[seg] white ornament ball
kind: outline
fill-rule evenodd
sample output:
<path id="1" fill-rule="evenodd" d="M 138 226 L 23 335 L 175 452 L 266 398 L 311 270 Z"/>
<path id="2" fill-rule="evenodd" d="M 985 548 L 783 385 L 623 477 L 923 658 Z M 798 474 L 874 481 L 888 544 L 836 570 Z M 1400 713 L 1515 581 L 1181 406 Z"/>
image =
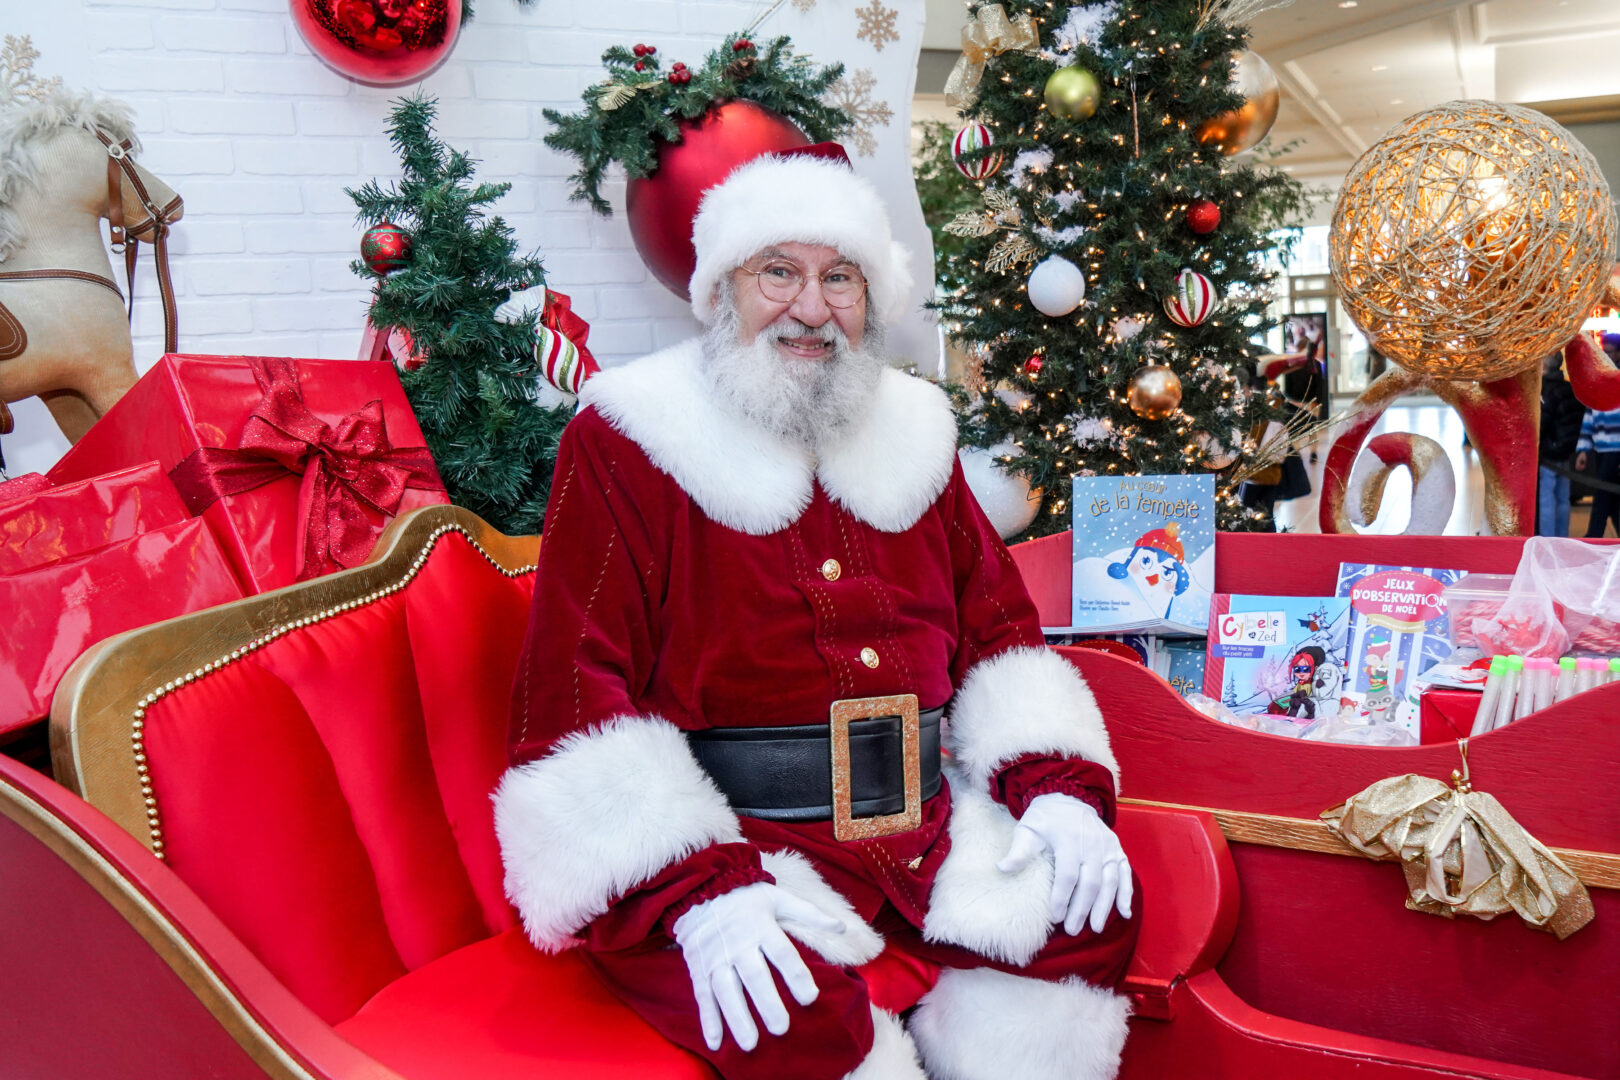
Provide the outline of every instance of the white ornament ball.
<path id="1" fill-rule="evenodd" d="M 976 447 L 966 447 L 958 451 L 965 480 L 992 525 L 1004 540 L 1024 531 L 1034 520 L 1039 510 L 1042 494 L 1039 490 L 1032 490 L 1027 480 L 1019 475 L 1006 473 L 1001 467 L 998 459 L 1018 451 L 1011 443 L 1004 443 L 988 450 Z"/>
<path id="2" fill-rule="evenodd" d="M 1077 308 L 1084 298 L 1086 287 L 1084 274 L 1075 264 L 1059 256 L 1051 256 L 1038 265 L 1027 280 L 1027 291 L 1032 305 L 1048 317 L 1064 316 Z"/>

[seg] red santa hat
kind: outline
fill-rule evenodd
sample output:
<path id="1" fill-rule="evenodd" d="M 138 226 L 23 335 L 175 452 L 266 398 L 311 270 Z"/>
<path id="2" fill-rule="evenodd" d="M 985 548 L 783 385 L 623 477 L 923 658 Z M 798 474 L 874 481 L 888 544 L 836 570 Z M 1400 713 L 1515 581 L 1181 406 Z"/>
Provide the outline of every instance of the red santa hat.
<path id="1" fill-rule="evenodd" d="M 764 155 L 741 166 L 705 194 L 692 228 L 696 262 L 689 289 L 694 315 L 707 326 L 714 320 L 713 302 L 720 279 L 771 244 L 794 242 L 832 247 L 858 266 L 869 284 L 867 299 L 879 321 L 891 324 L 901 316 L 912 283 L 907 250 L 894 240 L 882 197 L 868 181 L 852 172 L 846 156 L 827 143 L 792 153 Z"/>
<path id="2" fill-rule="evenodd" d="M 1134 545 L 1138 548 L 1152 548 L 1171 555 L 1178 561 L 1185 561 L 1184 549 L 1179 539 L 1179 525 L 1174 522 L 1166 524 L 1163 528 L 1151 531 L 1140 537 Z"/>

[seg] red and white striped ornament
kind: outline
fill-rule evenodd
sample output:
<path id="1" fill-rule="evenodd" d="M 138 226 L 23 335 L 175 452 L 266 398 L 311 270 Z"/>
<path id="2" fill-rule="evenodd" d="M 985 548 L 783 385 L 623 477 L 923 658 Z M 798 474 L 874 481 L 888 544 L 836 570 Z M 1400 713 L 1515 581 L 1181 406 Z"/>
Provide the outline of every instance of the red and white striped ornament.
<path id="1" fill-rule="evenodd" d="M 1188 327 L 1199 325 L 1212 314 L 1219 301 L 1218 294 L 1209 278 L 1189 269 L 1185 269 L 1178 275 L 1173 293 L 1164 299 L 1163 306 L 1169 318 L 1178 325 Z"/>
<path id="2" fill-rule="evenodd" d="M 954 137 L 952 147 L 954 163 L 960 172 L 969 179 L 978 180 L 986 179 L 996 174 L 1003 164 L 1003 154 L 998 151 L 985 157 L 964 161 L 964 154 L 993 146 L 994 139 L 990 129 L 981 123 L 969 123 L 958 131 Z"/>
<path id="3" fill-rule="evenodd" d="M 538 329 L 535 345 L 535 358 L 545 379 L 556 389 L 569 394 L 577 395 L 581 385 L 595 371 L 587 371 L 576 345 L 564 335 L 541 324 Z"/>

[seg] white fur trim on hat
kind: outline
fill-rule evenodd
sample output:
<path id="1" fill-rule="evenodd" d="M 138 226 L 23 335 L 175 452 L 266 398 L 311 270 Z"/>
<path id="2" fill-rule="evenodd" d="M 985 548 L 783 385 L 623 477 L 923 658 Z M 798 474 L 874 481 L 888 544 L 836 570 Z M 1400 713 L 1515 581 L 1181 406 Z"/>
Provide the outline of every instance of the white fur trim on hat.
<path id="1" fill-rule="evenodd" d="M 621 716 L 563 738 L 546 757 L 506 770 L 493 799 L 507 893 L 535 946 L 545 951 L 559 951 L 578 943 L 573 936 L 617 899 L 673 863 L 709 845 L 741 840 L 739 824 L 727 801 L 695 760 L 680 729 L 656 717 Z"/>
<path id="2" fill-rule="evenodd" d="M 1110 1080 L 1118 1075 L 1131 1006 L 1123 996 L 1073 977 L 1051 983 L 984 968 L 944 970 L 936 987 L 923 998 L 910 1020 L 910 1029 L 931 1077 L 938 1080 Z"/>
<path id="3" fill-rule="evenodd" d="M 694 314 L 705 326 L 713 322 L 716 288 L 721 279 L 767 246 L 792 242 L 832 247 L 857 264 L 869 283 L 868 301 L 882 324 L 898 321 L 912 284 L 908 251 L 894 240 L 882 198 L 869 182 L 841 163 L 805 156 L 780 157 L 767 155 L 742 165 L 705 195 L 693 225 L 696 262 L 689 289 Z"/>

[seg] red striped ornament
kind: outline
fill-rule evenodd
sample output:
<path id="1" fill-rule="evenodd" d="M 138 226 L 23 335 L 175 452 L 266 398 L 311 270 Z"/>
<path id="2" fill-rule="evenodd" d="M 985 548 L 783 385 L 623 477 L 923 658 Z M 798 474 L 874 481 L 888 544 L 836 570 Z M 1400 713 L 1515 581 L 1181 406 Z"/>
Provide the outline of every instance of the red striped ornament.
<path id="1" fill-rule="evenodd" d="M 971 122 L 959 130 L 954 137 L 952 146 L 954 163 L 960 172 L 969 179 L 978 180 L 986 179 L 996 174 L 1003 164 L 1003 156 L 999 151 L 982 158 L 964 160 L 963 154 L 989 148 L 994 144 L 993 135 L 985 125 Z"/>
<path id="2" fill-rule="evenodd" d="M 1167 315 L 1172 321 L 1181 326 L 1190 327 L 1201 324 L 1212 314 L 1220 299 L 1209 277 L 1185 268 L 1177 277 L 1174 292 L 1164 299 L 1163 305 Z"/>
<path id="3" fill-rule="evenodd" d="M 546 380 L 557 389 L 568 394 L 577 395 L 582 383 L 592 372 L 587 372 L 576 345 L 564 335 L 543 325 L 538 328 L 535 346 L 535 358 Z"/>

